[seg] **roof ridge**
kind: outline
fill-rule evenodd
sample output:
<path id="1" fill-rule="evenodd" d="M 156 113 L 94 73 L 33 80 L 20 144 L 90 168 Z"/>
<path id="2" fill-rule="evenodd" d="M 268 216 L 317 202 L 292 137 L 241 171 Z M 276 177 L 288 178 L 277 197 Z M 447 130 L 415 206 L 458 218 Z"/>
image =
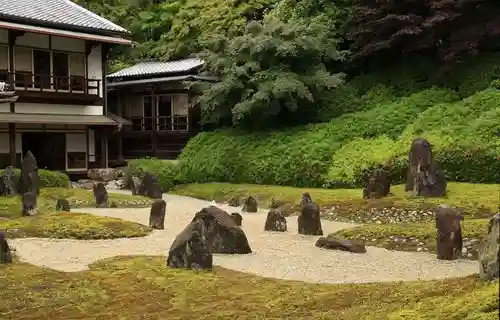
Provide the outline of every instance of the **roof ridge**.
<path id="1" fill-rule="evenodd" d="M 131 33 L 128 30 L 114 23 L 107 19 L 102 17 L 83 7 L 75 3 L 70 0 L 61 0 L 64 1 L 74 7 L 84 13 L 88 14 L 97 19 L 101 21 L 109 24 L 113 26 L 113 27 L 126 33 Z"/>

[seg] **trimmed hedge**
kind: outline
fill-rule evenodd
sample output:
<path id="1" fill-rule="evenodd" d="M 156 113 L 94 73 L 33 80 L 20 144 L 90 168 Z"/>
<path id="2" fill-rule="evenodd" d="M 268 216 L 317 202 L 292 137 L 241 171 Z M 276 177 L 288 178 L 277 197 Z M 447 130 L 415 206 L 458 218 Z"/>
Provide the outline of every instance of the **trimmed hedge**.
<path id="1" fill-rule="evenodd" d="M 64 188 L 68 188 L 70 184 L 70 180 L 68 176 L 64 173 L 56 171 L 51 171 L 43 169 L 38 170 L 40 182 L 40 187 L 45 188 L 56 188 L 60 187 Z M 20 174 L 20 169 L 14 169 L 15 173 L 16 179 L 19 180 Z M 5 169 L 1 169 L 0 174 L 2 174 Z"/>
<path id="2" fill-rule="evenodd" d="M 179 168 L 178 164 L 172 161 L 164 160 L 160 160 L 156 158 L 143 158 L 141 159 L 136 159 L 128 161 L 127 174 L 135 176 L 142 178 L 144 174 L 148 172 L 156 176 L 161 187 L 163 192 L 167 192 L 169 190 L 178 183 L 179 175 Z"/>
<path id="3" fill-rule="evenodd" d="M 189 141 L 180 157 L 180 175 L 184 182 L 209 182 L 213 181 L 226 182 L 283 185 L 302 187 L 321 187 L 327 182 L 326 175 L 330 168 L 332 154 L 354 138 L 373 138 L 384 134 L 391 138 L 397 138 L 406 127 L 421 113 L 434 105 L 458 100 L 458 96 L 452 91 L 432 88 L 397 100 L 391 103 L 380 103 L 368 110 L 342 116 L 327 123 L 292 128 L 277 132 L 242 133 L 232 130 L 225 130 L 201 133 Z"/>

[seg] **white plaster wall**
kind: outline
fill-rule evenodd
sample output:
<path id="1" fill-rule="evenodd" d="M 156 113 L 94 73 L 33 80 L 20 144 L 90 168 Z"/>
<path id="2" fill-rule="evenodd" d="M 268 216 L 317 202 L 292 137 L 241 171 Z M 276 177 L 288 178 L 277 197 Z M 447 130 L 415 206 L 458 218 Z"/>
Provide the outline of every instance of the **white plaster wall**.
<path id="1" fill-rule="evenodd" d="M 49 36 L 47 35 L 27 32 L 22 36 L 16 39 L 16 45 L 21 46 L 26 46 L 35 48 L 48 49 L 49 49 Z"/>
<path id="2" fill-rule="evenodd" d="M 130 106 L 130 113 L 131 117 L 142 117 L 143 115 L 143 96 L 139 95 L 133 95 L 132 97 L 131 95 Z"/>
<path id="3" fill-rule="evenodd" d="M 179 94 L 173 96 L 173 114 L 176 115 L 188 115 L 188 95 L 186 94 Z"/>
<path id="4" fill-rule="evenodd" d="M 10 103 L 0 103 L 0 113 L 9 113 L 10 111 Z"/>
<path id="5" fill-rule="evenodd" d="M 32 56 L 32 49 L 23 47 L 15 47 L 14 50 L 14 68 L 16 71 L 20 71 L 31 72 L 32 70 L 33 59 Z"/>
<path id="6" fill-rule="evenodd" d="M 86 134 L 84 133 L 66 133 L 66 152 L 86 152 L 87 148 L 87 143 Z"/>
<path id="7" fill-rule="evenodd" d="M 0 152 L 1 154 L 5 154 L 10 152 L 9 147 L 9 134 L 7 133 L 0 133 Z M 22 155 L 22 134 L 20 133 L 16 133 L 16 153 L 21 153 Z"/>
<path id="8" fill-rule="evenodd" d="M 6 45 L 1 45 L 0 43 L 0 69 L 5 70 L 9 70 L 9 57 L 8 46 Z"/>
<path id="9" fill-rule="evenodd" d="M 25 103 L 15 103 L 16 113 L 26 113 L 49 114 L 60 114 L 83 115 L 103 115 L 103 106 L 99 106 L 71 105 L 49 104 Z"/>
<path id="10" fill-rule="evenodd" d="M 0 43 L 4 44 L 8 44 L 8 30 L 6 29 L 0 29 Z"/>
<path id="11" fill-rule="evenodd" d="M 85 40 L 71 38 L 67 38 L 55 36 L 52 36 L 52 49 L 55 50 L 68 51 L 81 53 L 85 53 Z"/>
<path id="12" fill-rule="evenodd" d="M 101 45 L 93 47 L 88 57 L 88 79 L 96 79 L 100 80 L 100 90 L 99 88 L 100 97 L 103 97 L 102 81 L 103 77 L 102 70 L 102 52 Z M 90 91 L 88 92 L 96 94 L 95 89 L 94 92 Z"/>

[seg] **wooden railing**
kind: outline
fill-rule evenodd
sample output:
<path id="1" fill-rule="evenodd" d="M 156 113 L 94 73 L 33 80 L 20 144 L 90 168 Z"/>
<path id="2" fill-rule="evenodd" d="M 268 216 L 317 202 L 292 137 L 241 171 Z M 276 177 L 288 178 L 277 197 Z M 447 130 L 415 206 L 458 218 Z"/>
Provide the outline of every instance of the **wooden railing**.
<path id="1" fill-rule="evenodd" d="M 156 131 L 162 131 L 183 132 L 188 131 L 189 128 L 188 117 L 184 115 L 184 116 L 177 115 L 175 116 L 170 116 L 148 117 L 131 117 L 132 127 L 132 131 L 152 131 L 154 127 Z"/>
<path id="2" fill-rule="evenodd" d="M 14 72 L 0 72 L 0 81 L 4 81 L 8 83 L 12 81 L 14 89 L 18 92 L 21 90 L 28 91 L 75 93 L 100 96 L 100 90 L 101 79 L 89 79 L 82 76 L 78 76 L 74 75 L 70 76 L 61 76 L 36 74 L 29 72 L 16 71 Z"/>

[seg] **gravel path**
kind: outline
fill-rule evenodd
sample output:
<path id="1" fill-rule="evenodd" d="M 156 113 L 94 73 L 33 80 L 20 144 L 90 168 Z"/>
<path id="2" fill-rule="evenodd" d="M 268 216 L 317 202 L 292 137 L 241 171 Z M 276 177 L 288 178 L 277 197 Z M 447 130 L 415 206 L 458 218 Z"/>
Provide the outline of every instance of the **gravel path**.
<path id="1" fill-rule="evenodd" d="M 450 262 L 437 260 L 434 254 L 425 253 L 389 251 L 381 248 L 368 247 L 366 255 L 320 249 L 313 245 L 318 237 L 298 235 L 296 217 L 288 217 L 288 232 L 263 232 L 266 212 L 262 210 L 257 213 L 243 213 L 243 228 L 249 240 L 253 253 L 246 255 L 215 255 L 214 264 L 230 269 L 268 277 L 319 283 L 356 283 L 423 280 L 464 276 L 477 272 L 477 263 L 466 260 Z M 106 240 L 86 240 L 42 239 L 30 238 L 9 240 L 9 244 L 16 248 L 18 256 L 24 261 L 37 265 L 68 272 L 86 270 L 89 264 L 101 259 L 122 255 L 165 255 L 175 237 L 190 221 L 194 213 L 211 202 L 175 195 L 164 195 L 167 202 L 167 213 L 165 221 L 165 230 L 157 230 L 145 237 L 141 238 Z M 149 209 L 118 209 L 83 209 L 74 211 L 87 212 L 97 215 L 116 217 L 148 225 Z M 323 231 L 327 234 L 343 228 L 348 228 L 356 225 L 322 220 Z M 223 205 L 219 205 L 230 212 L 238 211 Z"/>

